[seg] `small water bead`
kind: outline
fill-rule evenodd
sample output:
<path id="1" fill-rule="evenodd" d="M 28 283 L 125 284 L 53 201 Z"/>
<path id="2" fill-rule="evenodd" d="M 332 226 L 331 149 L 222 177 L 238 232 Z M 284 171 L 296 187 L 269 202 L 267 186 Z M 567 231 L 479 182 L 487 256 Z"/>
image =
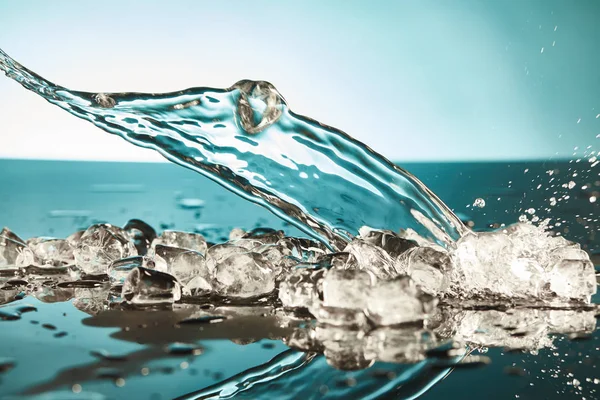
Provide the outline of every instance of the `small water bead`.
<path id="1" fill-rule="evenodd" d="M 474 200 L 473 207 L 482 208 L 484 208 L 486 204 L 485 200 L 482 198 L 478 198 Z"/>

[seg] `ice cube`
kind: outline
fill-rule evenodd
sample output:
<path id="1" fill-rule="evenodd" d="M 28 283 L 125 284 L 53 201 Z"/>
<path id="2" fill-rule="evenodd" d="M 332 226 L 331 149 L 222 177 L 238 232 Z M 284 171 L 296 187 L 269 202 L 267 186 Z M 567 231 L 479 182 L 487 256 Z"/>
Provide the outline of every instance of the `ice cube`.
<path id="1" fill-rule="evenodd" d="M 205 258 L 201 253 L 189 250 L 187 250 L 177 254 L 169 260 L 169 273 L 177 278 L 179 282 L 183 285 L 185 294 L 199 294 L 211 291 L 211 286 L 209 282 L 212 280 L 210 273 L 206 265 Z M 158 245 L 157 247 L 157 259 L 158 257 Z"/>
<path id="2" fill-rule="evenodd" d="M 368 271 L 353 269 L 344 270 L 338 269 L 331 269 L 326 274 L 323 281 L 323 305 L 333 307 L 363 310 L 366 307 L 371 295 L 371 289 L 375 281 L 374 276 Z"/>
<path id="3" fill-rule="evenodd" d="M 264 257 L 260 254 L 251 252 L 249 253 L 234 253 L 216 263 L 213 276 L 215 289 L 221 294 L 226 296 L 244 298 L 259 296 L 272 292 L 275 286 L 276 271 L 272 264 Z"/>
<path id="4" fill-rule="evenodd" d="M 204 237 L 200 234 L 192 233 L 170 230 L 166 230 L 152 242 L 152 248 L 159 244 L 167 246 L 192 250 L 199 252 L 205 255 L 207 251 L 207 243 Z"/>
<path id="5" fill-rule="evenodd" d="M 33 253 L 19 237 L 7 228 L 5 227 L 0 233 L 0 269 L 7 269 L 21 267 L 25 267 L 33 264 L 34 260 Z"/>
<path id="6" fill-rule="evenodd" d="M 123 285 L 127 277 L 132 270 L 138 267 L 143 267 L 147 265 L 148 259 L 143 256 L 135 256 L 113 261 L 109 266 L 107 271 L 111 285 L 116 286 Z"/>
<path id="7" fill-rule="evenodd" d="M 145 255 L 152 242 L 157 236 L 156 231 L 148 224 L 143 221 L 136 219 L 130 219 L 123 228 L 136 248 L 138 255 Z"/>
<path id="8" fill-rule="evenodd" d="M 124 231 L 120 228 L 107 224 L 97 224 L 89 227 L 81 237 L 74 252 L 75 261 L 77 266 L 85 273 L 91 275 L 107 274 L 107 269 L 111 262 L 132 256 L 137 255 L 136 249 Z"/>
<path id="9" fill-rule="evenodd" d="M 285 307 L 304 308 L 309 308 L 319 303 L 319 289 L 322 285 L 323 278 L 325 273 L 324 269 L 297 268 L 287 273 L 279 284 L 279 298 Z"/>
<path id="10" fill-rule="evenodd" d="M 451 266 L 451 259 L 447 252 L 442 251 L 429 247 L 415 247 L 408 252 L 407 259 L 407 267 L 406 272 L 421 289 L 426 293 L 436 296 L 444 292 L 448 284 L 447 277 L 448 272 Z"/>
<path id="11" fill-rule="evenodd" d="M 253 251 L 263 255 L 266 259 L 270 261 L 274 267 L 276 267 L 278 274 L 284 270 L 288 270 L 297 264 L 297 261 L 293 258 L 292 253 L 288 248 L 279 244 L 266 244 L 254 249 Z"/>
<path id="12" fill-rule="evenodd" d="M 217 264 L 222 262 L 227 258 L 233 255 L 238 254 L 244 254 L 249 252 L 246 248 L 239 246 L 233 245 L 226 243 L 213 246 L 208 249 L 206 257 L 206 264 L 210 272 L 214 274 Z"/>
<path id="13" fill-rule="evenodd" d="M 592 295 L 596 293 L 597 286 L 593 264 L 588 260 L 577 260 L 563 259 L 555 264 L 551 269 L 549 273 L 550 287 L 551 291 L 564 298 L 573 299 L 589 303 Z"/>
<path id="14" fill-rule="evenodd" d="M 126 279 L 122 289 L 122 297 L 129 303 L 140 306 L 151 305 L 170 304 L 181 299 L 181 287 L 178 281 L 172 276 L 162 272 L 141 267 L 137 267 L 130 272 Z"/>
<path id="15" fill-rule="evenodd" d="M 79 230 L 66 238 L 67 243 L 74 249 L 76 248 L 81 238 L 85 232 L 85 230 Z"/>
<path id="16" fill-rule="evenodd" d="M 431 313 L 437 303 L 437 299 L 423 293 L 408 276 L 402 276 L 391 280 L 383 281 L 378 281 L 371 289 L 366 310 L 368 318 L 375 324 L 379 326 L 399 325 L 404 323 L 422 321 Z"/>
<path id="17" fill-rule="evenodd" d="M 320 268 L 329 269 L 335 268 L 340 269 L 351 269 L 356 267 L 357 263 L 356 259 L 352 254 L 345 252 L 336 252 L 322 255 L 318 258 L 317 263 Z"/>
<path id="18" fill-rule="evenodd" d="M 63 239 L 47 238 L 32 238 L 27 241 L 27 245 L 34 255 L 34 265 L 41 267 L 55 267 L 74 264 L 74 260 L 73 249 L 67 241 Z"/>
<path id="19" fill-rule="evenodd" d="M 239 228 L 234 228 L 230 231 L 229 236 L 229 240 L 233 240 L 242 238 L 246 233 L 243 229 Z"/>
<path id="20" fill-rule="evenodd" d="M 343 251 L 352 254 L 356 260 L 359 269 L 370 271 L 379 279 L 389 279 L 395 277 L 400 273 L 399 266 L 386 251 L 381 248 L 360 239 L 355 239 L 350 243 L 349 243 Z"/>
<path id="21" fill-rule="evenodd" d="M 410 249 L 418 246 L 416 242 L 402 237 L 390 230 L 377 230 L 366 226 L 360 227 L 359 234 L 360 238 L 366 242 L 379 247 L 386 251 L 392 258 L 396 258 Z"/>

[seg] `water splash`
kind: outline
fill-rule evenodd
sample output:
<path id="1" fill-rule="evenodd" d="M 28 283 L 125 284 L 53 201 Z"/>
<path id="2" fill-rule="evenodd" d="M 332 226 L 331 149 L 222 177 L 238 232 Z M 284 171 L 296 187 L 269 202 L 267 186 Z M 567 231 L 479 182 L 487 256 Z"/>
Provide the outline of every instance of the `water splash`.
<path id="1" fill-rule="evenodd" d="M 427 188 L 417 178 L 343 132 L 292 112 L 274 86 L 267 82 L 243 80 L 226 89 L 194 88 L 163 94 L 121 93 L 94 93 L 75 91 L 53 84 L 19 64 L 0 50 L 0 68 L 8 76 L 52 103 L 85 120 L 136 145 L 156 150 L 170 160 L 205 175 L 245 198 L 261 205 L 313 236 L 325 242 L 333 249 L 342 249 L 363 225 L 385 229 L 408 229 L 447 247 L 467 230 L 459 219 Z"/>

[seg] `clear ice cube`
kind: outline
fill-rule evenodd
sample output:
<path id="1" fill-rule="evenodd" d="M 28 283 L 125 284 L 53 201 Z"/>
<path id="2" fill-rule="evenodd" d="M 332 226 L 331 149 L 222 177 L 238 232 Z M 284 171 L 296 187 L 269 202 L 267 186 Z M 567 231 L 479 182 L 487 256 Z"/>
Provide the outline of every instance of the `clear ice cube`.
<path id="1" fill-rule="evenodd" d="M 357 263 L 357 267 L 360 269 L 370 271 L 379 279 L 389 279 L 394 277 L 401 273 L 400 266 L 386 251 L 381 248 L 360 239 L 355 239 L 350 243 L 349 243 L 343 251 L 353 255 Z"/>
<path id="2" fill-rule="evenodd" d="M 136 219 L 130 219 L 123 228 L 136 248 L 138 255 L 146 255 L 147 252 L 152 242 L 157 236 L 156 232 L 153 227 L 143 221 Z"/>
<path id="3" fill-rule="evenodd" d="M 326 271 L 323 269 L 297 268 L 287 273 L 283 278 L 279 284 L 279 298 L 285 307 L 304 308 L 309 308 L 315 306 L 320 302 L 319 295 L 319 287 L 322 287 L 322 282 Z"/>
<path id="4" fill-rule="evenodd" d="M 424 292 L 436 296 L 444 292 L 448 284 L 447 275 L 451 266 L 451 258 L 447 252 L 428 247 L 415 247 L 409 251 L 406 257 L 406 272 L 421 289 Z"/>
<path id="5" fill-rule="evenodd" d="M 123 299 L 132 304 L 141 306 L 150 305 L 170 304 L 181 299 L 182 290 L 180 285 L 176 278 L 168 274 L 162 272 L 141 267 L 137 267 L 130 272 L 123 285 L 122 292 Z"/>
<path id="6" fill-rule="evenodd" d="M 260 254 L 251 252 L 249 253 L 234 253 L 227 257 L 223 257 L 220 261 L 216 263 L 213 275 L 215 289 L 222 295 L 231 297 L 248 298 L 263 295 L 272 292 L 275 287 L 276 270 L 270 262 Z"/>
<path id="7" fill-rule="evenodd" d="M 423 321 L 434 309 L 438 301 L 434 297 L 424 294 L 414 283 L 408 276 L 402 276 L 391 280 L 383 281 L 378 281 L 371 290 L 366 309 L 368 318 L 376 325 L 381 326 L 397 325 L 412 322 Z"/>
<path id="8" fill-rule="evenodd" d="M 375 278 L 369 271 L 354 269 L 340 270 L 342 269 L 331 269 L 325 275 L 323 282 L 323 306 L 342 308 L 355 309 L 361 310 L 365 309 L 370 301 L 372 287 L 375 282 Z"/>
<path id="9" fill-rule="evenodd" d="M 152 242 L 152 249 L 154 249 L 156 245 L 162 245 L 179 248 L 193 250 L 201 253 L 205 255 L 207 251 L 207 243 L 203 235 L 193 233 L 170 230 L 166 230 Z"/>
<path id="10" fill-rule="evenodd" d="M 378 230 L 364 226 L 360 228 L 359 233 L 360 238 L 371 244 L 379 247 L 386 251 L 392 258 L 396 258 L 412 248 L 419 246 L 415 241 L 400 237 L 399 235 L 389 230 Z"/>
<path id="11" fill-rule="evenodd" d="M 113 261 L 109 266 L 107 272 L 110 282 L 112 286 L 119 286 L 124 284 L 125 280 L 129 274 L 132 270 L 139 267 L 143 267 L 145 263 L 145 257 L 141 256 L 135 256 Z"/>
<path id="12" fill-rule="evenodd" d="M 0 269 L 8 269 L 33 265 L 34 261 L 33 253 L 19 237 L 7 228 L 5 227 L 0 233 Z"/>
<path id="13" fill-rule="evenodd" d="M 240 254 L 244 254 L 249 252 L 246 248 L 239 246 L 233 245 L 226 243 L 213 246 L 208 249 L 206 257 L 206 264 L 210 272 L 214 273 L 217 265 L 222 262 L 227 258 L 233 255 Z"/>
<path id="14" fill-rule="evenodd" d="M 64 239 L 46 238 L 32 238 L 27 241 L 27 245 L 34 255 L 34 260 L 33 264 L 40 267 L 57 267 L 67 265 L 72 265 L 74 261 L 73 249 L 69 243 Z"/>
<path id="15" fill-rule="evenodd" d="M 597 285 L 595 274 L 594 266 L 589 260 L 571 259 L 563 259 L 555 264 L 549 271 L 550 290 L 559 296 L 566 298 L 578 300 L 587 303 L 591 302 L 591 296 L 596 293 Z"/>
<path id="16" fill-rule="evenodd" d="M 97 224 L 89 227 L 83 234 L 79 240 L 77 246 L 73 252 L 76 264 L 85 274 L 93 275 L 106 274 L 108 266 L 114 261 L 132 256 L 137 255 L 137 251 L 127 235 L 122 229 L 108 224 Z"/>

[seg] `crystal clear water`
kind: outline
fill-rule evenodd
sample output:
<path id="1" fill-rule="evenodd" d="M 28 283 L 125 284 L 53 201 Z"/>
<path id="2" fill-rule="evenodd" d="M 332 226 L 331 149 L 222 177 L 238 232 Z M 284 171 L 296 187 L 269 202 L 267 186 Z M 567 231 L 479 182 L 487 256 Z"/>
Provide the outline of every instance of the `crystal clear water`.
<path id="1" fill-rule="evenodd" d="M 309 234 L 326 241 L 332 248 L 342 250 L 345 242 L 357 234 L 359 228 L 365 225 L 382 229 L 412 229 L 422 236 L 446 245 L 455 240 L 465 231 L 465 227 L 443 203 L 414 176 L 341 131 L 292 112 L 283 98 L 270 83 L 261 81 L 240 81 L 228 89 L 194 88 L 167 94 L 117 93 L 89 93 L 73 91 L 54 84 L 23 67 L 0 50 L 0 67 L 7 75 L 61 108 L 137 145 L 155 149 L 170 160 L 206 175 L 245 198 L 258 203 L 292 222 Z M 325 187 L 331 195 L 324 196 L 320 193 Z"/>
<path id="2" fill-rule="evenodd" d="M 71 338 L 89 359 L 75 358 L 44 367 L 59 372 L 47 381 L 30 383 L 21 372 L 22 383 L 12 383 L 6 393 L 46 393 L 57 398 L 85 393 L 87 397 L 122 396 L 130 384 L 138 394 L 143 392 L 143 377 L 151 375 L 155 384 L 152 393 L 172 397 L 188 393 L 182 398 L 263 398 L 284 397 L 307 398 L 414 398 L 422 395 L 454 369 L 487 366 L 488 357 L 466 354 L 474 349 L 484 353 L 489 346 L 531 352 L 553 347 L 550 335 L 567 334 L 589 339 L 595 327 L 595 307 L 583 305 L 566 310 L 530 309 L 477 309 L 477 304 L 443 307 L 424 325 L 354 330 L 314 322 L 269 305 L 261 308 L 185 303 L 176 304 L 172 310 L 147 312 L 120 310 L 106 311 L 106 300 L 113 296 L 101 282 L 60 283 L 52 287 L 27 285 L 10 278 L 2 289 L 11 303 L 1 309 L 1 316 L 32 336 L 46 336 L 54 342 L 41 341 L 48 352 L 61 350 L 56 340 Z M 136 144 L 157 149 L 172 160 L 203 173 L 230 189 L 284 217 L 306 232 L 326 242 L 333 249 L 342 250 L 364 224 L 377 228 L 410 230 L 440 245 L 451 248 L 468 230 L 442 202 L 416 178 L 343 133 L 292 113 L 274 88 L 267 83 L 242 81 L 227 90 L 193 89 L 166 95 L 80 93 L 54 86 L 1 53 L 0 65 L 9 76 L 70 112 Z M 250 364 L 233 363 L 222 372 L 207 368 L 199 372 L 196 359 L 205 365 L 219 365 L 219 359 L 245 354 Z M 53 217 L 79 218 L 83 228 L 88 226 L 85 210 L 51 210 Z M 204 202 L 178 195 L 176 204 L 186 212 L 202 209 Z M 95 185 L 96 191 L 140 191 L 138 183 L 123 185 Z M 19 371 L 37 368 L 24 358 L 4 362 L 7 371 L 19 365 Z M 160 376 L 165 385 L 181 384 L 178 392 L 164 390 L 156 381 Z M 486 208 L 483 199 L 472 197 L 473 210 Z M 209 237 L 210 227 L 198 224 L 197 229 Z M 282 339 L 292 350 L 267 339 Z M 90 343 L 102 343 L 102 349 L 90 349 Z M 28 343 L 17 337 L 10 338 L 16 343 Z M 37 272 L 31 270 L 26 277 L 31 280 Z M 209 340 L 203 348 L 193 343 Z M 451 341 L 468 346 L 451 347 Z M 117 341 L 102 340 L 108 334 Z M 508 374 L 522 375 L 517 368 Z M 570 382 L 580 393 L 579 383 Z M 48 279 L 46 270 L 39 279 Z"/>

